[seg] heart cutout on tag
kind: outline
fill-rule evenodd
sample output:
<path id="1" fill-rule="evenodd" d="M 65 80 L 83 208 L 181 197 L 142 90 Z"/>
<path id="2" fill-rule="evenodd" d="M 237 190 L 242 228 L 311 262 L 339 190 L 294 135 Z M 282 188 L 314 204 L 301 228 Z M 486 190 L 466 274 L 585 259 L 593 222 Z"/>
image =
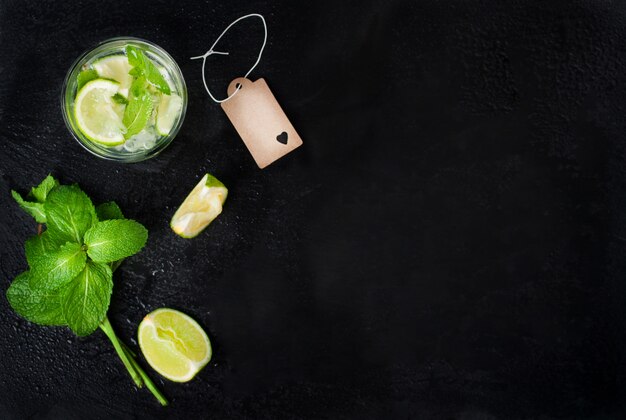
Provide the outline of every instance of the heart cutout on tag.
<path id="1" fill-rule="evenodd" d="M 277 136 L 276 139 L 279 142 L 285 145 L 288 143 L 288 134 L 285 132 L 283 132 Z"/>

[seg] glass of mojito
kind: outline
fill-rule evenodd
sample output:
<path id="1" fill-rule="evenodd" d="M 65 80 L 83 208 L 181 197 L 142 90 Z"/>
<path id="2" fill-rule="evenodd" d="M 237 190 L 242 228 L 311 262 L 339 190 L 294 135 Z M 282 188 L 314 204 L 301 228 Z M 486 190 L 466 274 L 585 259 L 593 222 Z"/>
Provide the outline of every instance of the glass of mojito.
<path id="1" fill-rule="evenodd" d="M 80 56 L 70 69 L 65 79 L 61 98 L 64 119 L 71 133 L 82 146 L 92 153 L 102 158 L 124 162 L 136 162 L 155 156 L 171 143 L 181 127 L 187 107 L 187 90 L 180 68 L 169 54 L 153 43 L 136 38 L 125 37 L 107 40 Z"/>

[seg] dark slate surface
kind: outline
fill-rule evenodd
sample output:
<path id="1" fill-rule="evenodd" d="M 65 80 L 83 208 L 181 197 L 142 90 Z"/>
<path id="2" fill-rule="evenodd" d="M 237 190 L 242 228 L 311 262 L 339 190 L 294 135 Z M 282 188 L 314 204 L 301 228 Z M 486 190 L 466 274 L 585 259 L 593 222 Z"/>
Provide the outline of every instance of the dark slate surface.
<path id="1" fill-rule="evenodd" d="M 236 2 L 134 1 L 1 1 L 0 7 L 0 289 L 26 267 L 21 244 L 36 228 L 10 199 L 9 189 L 25 190 L 51 171 L 65 183 L 77 182 L 97 200 L 114 200 L 151 230 L 148 247 L 118 270 L 110 316 L 120 335 L 134 346 L 135 329 L 146 312 L 164 306 L 181 309 L 196 318 L 209 332 L 215 348 L 213 361 L 194 381 L 181 385 L 158 379 L 172 406 L 162 409 L 147 391 L 135 389 L 103 333 L 79 340 L 67 330 L 33 326 L 12 314 L 4 297 L 0 301 L 0 417 L 4 419 L 162 418 L 361 418 L 480 419 L 507 418 L 621 418 L 625 417 L 626 297 L 626 5 L 616 1 L 504 1 Z M 166 48 L 180 64 L 190 91 L 188 114 L 180 135 L 162 155 L 143 164 L 121 165 L 94 158 L 73 141 L 62 122 L 59 97 L 62 80 L 73 59 L 94 43 L 120 34 L 144 37 Z M 267 52 L 253 77 L 265 77 L 305 141 L 304 147 L 263 171 L 258 170 L 220 108 L 202 91 L 199 64 L 187 58 L 204 52 L 228 22 L 250 11 L 266 14 L 270 31 Z M 193 240 L 179 239 L 167 227 L 170 216 L 200 176 L 209 170 L 231 189 L 224 213 L 205 233 Z M 251 62 L 261 39 L 257 23 L 235 30 L 227 47 L 231 57 L 213 57 L 208 78 L 218 92 Z"/>

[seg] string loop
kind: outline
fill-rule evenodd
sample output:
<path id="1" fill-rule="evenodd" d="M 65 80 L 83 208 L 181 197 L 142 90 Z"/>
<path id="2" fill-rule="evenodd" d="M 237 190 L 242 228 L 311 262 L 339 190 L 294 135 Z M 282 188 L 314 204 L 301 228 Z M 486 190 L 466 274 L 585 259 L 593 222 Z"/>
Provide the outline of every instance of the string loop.
<path id="1" fill-rule="evenodd" d="M 213 101 L 217 103 L 223 103 L 230 99 L 239 91 L 241 87 L 237 86 L 235 91 L 230 95 L 224 99 L 216 99 L 212 94 L 206 82 L 205 71 L 206 61 L 208 57 L 214 54 L 219 55 L 228 55 L 228 52 L 215 51 L 214 48 L 226 33 L 237 23 L 247 18 L 255 17 L 260 18 L 263 24 L 264 32 L 264 36 L 263 43 L 259 52 L 256 62 L 252 65 L 248 71 L 243 77 L 247 78 L 254 69 L 260 62 L 267 40 L 268 32 L 266 22 L 263 16 L 259 14 L 253 13 L 240 17 L 231 23 L 219 36 L 208 51 L 204 54 L 199 56 L 191 57 L 192 60 L 199 59 L 203 59 L 202 70 L 202 78 L 205 89 Z"/>

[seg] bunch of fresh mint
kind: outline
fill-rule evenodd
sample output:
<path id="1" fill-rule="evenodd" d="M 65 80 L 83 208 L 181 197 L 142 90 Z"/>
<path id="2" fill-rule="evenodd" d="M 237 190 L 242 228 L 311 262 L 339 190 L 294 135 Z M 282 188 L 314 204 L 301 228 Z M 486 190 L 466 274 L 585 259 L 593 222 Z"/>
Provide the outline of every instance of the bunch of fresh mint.
<path id="1" fill-rule="evenodd" d="M 7 290 L 7 298 L 15 312 L 33 323 L 50 326 L 67 326 L 78 336 L 89 335 L 99 328 L 105 332 L 137 386 L 146 385 L 164 406 L 168 403 L 135 360 L 132 352 L 116 336 L 108 320 L 107 316 L 113 285 L 113 270 L 126 258 L 140 251 L 146 243 L 148 234 L 144 226 L 133 220 L 125 219 L 120 209 L 114 201 L 94 206 L 88 196 L 76 185 L 61 185 L 52 176 L 48 176 L 36 187 L 32 188 L 26 200 L 14 190 L 12 194 L 19 205 L 39 223 L 39 233 L 25 241 L 25 252 L 29 270 L 18 275 Z M 42 231 L 43 223 L 47 228 Z"/>

